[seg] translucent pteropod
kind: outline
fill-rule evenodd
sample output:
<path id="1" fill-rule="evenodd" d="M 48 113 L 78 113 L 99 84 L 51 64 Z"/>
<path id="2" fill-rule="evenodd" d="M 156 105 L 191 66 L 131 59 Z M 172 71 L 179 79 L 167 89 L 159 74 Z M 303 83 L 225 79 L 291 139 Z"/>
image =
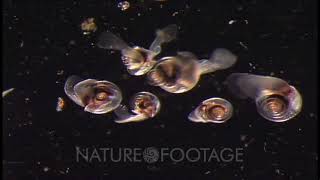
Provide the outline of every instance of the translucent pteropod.
<path id="1" fill-rule="evenodd" d="M 147 92 L 140 92 L 136 94 L 135 94 L 131 100 L 130 101 L 130 106 L 132 113 L 130 113 L 127 107 L 123 105 L 121 105 L 114 111 L 117 117 L 116 121 L 114 122 L 120 123 L 137 122 L 145 120 L 153 117 L 159 112 L 161 105 L 159 99 L 154 94 Z"/>
<path id="2" fill-rule="evenodd" d="M 182 93 L 190 90 L 197 84 L 199 80 L 201 75 L 228 68 L 232 66 L 236 62 L 237 58 L 233 53 L 226 49 L 219 48 L 214 50 L 210 58 L 211 59 L 207 59 L 199 60 L 192 53 L 188 52 L 178 52 L 177 56 L 171 57 L 163 57 L 147 75 L 149 85 L 158 86 L 170 93 Z"/>
<path id="3" fill-rule="evenodd" d="M 204 101 L 193 111 L 189 114 L 188 119 L 193 122 L 210 123 L 223 123 L 230 119 L 232 117 L 233 113 L 233 108 L 230 102 L 224 99 L 220 98 L 211 98 Z"/>
<path id="4" fill-rule="evenodd" d="M 122 100 L 122 96 L 121 91 L 116 85 L 108 81 L 104 80 L 100 81 L 93 79 L 88 79 L 84 80 L 78 77 L 79 76 L 71 75 L 67 80 L 65 84 L 64 90 L 68 97 L 72 100 L 77 104 L 83 107 L 85 111 L 96 114 L 100 114 L 107 113 L 113 110 L 119 106 Z"/>
<path id="5" fill-rule="evenodd" d="M 252 74 L 244 73 L 233 73 L 227 78 L 226 83 L 230 91 L 236 96 L 243 99 L 250 98 L 254 99 L 256 104 L 258 113 L 263 117 L 268 120 L 275 122 L 281 122 L 289 120 L 297 115 L 301 111 L 302 105 L 302 98 L 300 94 L 295 87 L 291 86 L 285 81 L 276 77 L 256 75 Z"/>
<path id="6" fill-rule="evenodd" d="M 97 45 L 101 48 L 117 50 L 121 51 L 122 55 L 121 59 L 126 67 L 129 74 L 138 76 L 147 73 L 156 63 L 155 57 L 161 52 L 161 44 L 169 42 L 176 38 L 177 31 L 178 27 L 173 24 L 165 27 L 156 31 L 156 37 L 148 49 L 136 46 L 131 48 L 127 43 L 117 36 L 110 32 L 105 32 L 100 35 Z"/>

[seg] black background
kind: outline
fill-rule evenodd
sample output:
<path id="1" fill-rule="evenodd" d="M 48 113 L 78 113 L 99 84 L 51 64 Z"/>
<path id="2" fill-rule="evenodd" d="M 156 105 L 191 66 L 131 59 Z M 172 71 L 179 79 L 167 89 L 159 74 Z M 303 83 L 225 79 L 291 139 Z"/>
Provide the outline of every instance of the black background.
<path id="1" fill-rule="evenodd" d="M 3 89 L 16 88 L 13 92 L 3 99 L 3 170 L 5 179 L 72 179 L 150 179 L 154 178 L 167 179 L 201 179 L 205 178 L 230 180 L 250 179 L 254 180 L 317 179 L 317 100 L 317 66 L 316 47 L 317 33 L 316 0 L 272 0 L 206 1 L 168 0 L 164 2 L 142 0 L 130 1 L 130 8 L 122 12 L 117 6 L 118 2 L 105 0 L 95 1 L 25 1 L 5 0 L 3 15 Z M 197 87 L 184 94 L 170 94 L 156 87 L 152 87 L 147 84 L 144 76 L 138 77 L 128 75 L 120 60 L 120 52 L 111 53 L 96 47 L 95 42 L 99 33 L 108 30 L 116 33 L 132 45 L 148 47 L 154 38 L 154 30 L 173 23 L 180 27 L 177 41 L 164 45 L 161 56 L 175 55 L 177 51 L 191 51 L 201 58 L 207 58 L 214 48 L 223 47 L 230 49 L 238 56 L 238 63 L 230 69 L 203 76 Z M 64 95 L 63 87 L 66 78 L 73 73 L 84 78 L 93 78 L 112 81 L 120 87 L 124 96 L 123 104 L 127 104 L 130 96 L 139 91 L 149 91 L 157 95 L 162 103 L 161 112 L 153 119 L 138 123 L 124 124 L 114 124 L 114 114 L 96 115 L 87 113 Z M 296 118 L 284 123 L 272 123 L 260 117 L 257 113 L 253 101 L 243 101 L 233 98 L 222 83 L 231 72 L 246 72 L 283 78 L 300 91 L 304 102 L 302 111 Z M 244 147 L 244 162 L 174 163 L 170 161 L 152 164 L 142 163 L 77 163 L 75 157 L 75 146 L 92 147 L 178 147 L 187 149 L 192 147 L 235 148 Z M 201 101 L 212 97 L 222 97 L 231 101 L 235 109 L 234 117 L 225 124 L 199 124 L 188 121 L 187 116 Z M 80 27 L 81 22 L 88 17 L 94 17 L 99 30 L 88 35 L 84 35 Z M 66 100 L 66 109 L 60 113 L 55 111 L 58 96 Z M 229 24 L 229 20 L 236 20 L 234 24 Z"/>

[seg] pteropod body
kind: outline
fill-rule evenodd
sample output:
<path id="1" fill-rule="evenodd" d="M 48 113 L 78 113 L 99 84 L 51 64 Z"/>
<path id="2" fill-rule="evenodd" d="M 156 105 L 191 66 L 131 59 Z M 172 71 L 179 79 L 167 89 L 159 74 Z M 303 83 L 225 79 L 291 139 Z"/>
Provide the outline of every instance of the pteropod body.
<path id="1" fill-rule="evenodd" d="M 291 119 L 297 115 L 301 111 L 302 105 L 302 98 L 300 94 L 296 88 L 290 85 L 285 81 L 276 77 L 256 75 L 252 74 L 244 73 L 233 73 L 227 78 L 226 82 L 229 90 L 236 96 L 243 99 L 248 98 L 254 99 L 256 104 L 257 110 L 260 115 L 266 119 L 275 122 L 282 122 L 287 121 Z"/>
<path id="2" fill-rule="evenodd" d="M 215 71 L 225 69 L 230 67 L 236 62 L 237 58 L 233 53 L 226 49 L 220 48 L 214 50 L 209 60 L 208 59 L 198 60 L 196 56 L 189 52 L 178 52 L 178 55 L 173 57 L 163 57 L 147 75 L 149 85 L 158 86 L 168 92 L 173 93 L 183 93 L 192 89 L 198 82 L 202 74 L 211 73 Z"/>
<path id="3" fill-rule="evenodd" d="M 95 114 L 102 114 L 107 113 L 113 110 L 119 106 L 122 100 L 122 96 L 121 91 L 116 85 L 108 81 L 103 80 L 101 81 L 93 79 L 88 79 L 84 80 L 78 77 L 73 75 L 68 78 L 65 84 L 64 90 L 68 97 L 72 100 L 77 104 L 83 107 L 85 111 Z"/>
<path id="4" fill-rule="evenodd" d="M 127 43 L 117 36 L 110 32 L 105 32 L 100 35 L 97 45 L 101 48 L 117 50 L 121 51 L 122 55 L 121 59 L 126 67 L 129 74 L 138 76 L 143 75 L 149 71 L 156 63 L 155 57 L 161 52 L 161 44 L 169 42 L 176 38 L 177 30 L 178 29 L 176 25 L 172 24 L 165 27 L 156 31 L 156 37 L 148 49 L 136 46 L 131 48 Z"/>
<path id="5" fill-rule="evenodd" d="M 116 121 L 114 122 L 118 123 L 139 122 L 153 117 L 159 112 L 161 105 L 159 99 L 154 94 L 147 92 L 140 92 L 136 94 L 135 94 L 130 101 L 130 108 L 132 112 L 133 113 L 130 113 L 127 107 L 123 105 L 121 105 L 114 111 L 117 117 Z"/>
<path id="6" fill-rule="evenodd" d="M 189 114 L 188 119 L 193 122 L 210 123 L 223 123 L 230 119 L 232 117 L 233 113 L 233 107 L 230 102 L 224 99 L 220 98 L 211 98 L 204 101 L 194 110 Z"/>

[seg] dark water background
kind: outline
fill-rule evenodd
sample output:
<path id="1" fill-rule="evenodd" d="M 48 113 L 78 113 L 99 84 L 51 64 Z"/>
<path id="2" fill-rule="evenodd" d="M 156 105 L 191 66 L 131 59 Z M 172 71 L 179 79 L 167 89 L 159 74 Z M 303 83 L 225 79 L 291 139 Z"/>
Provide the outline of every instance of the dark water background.
<path id="1" fill-rule="evenodd" d="M 41 1 L 25 1 L 5 0 L 4 4 L 3 19 L 3 89 L 14 87 L 14 91 L 3 100 L 3 171 L 5 179 L 70 179 L 147 179 L 157 178 L 164 179 L 210 179 L 239 180 L 243 179 L 276 180 L 315 180 L 317 172 L 317 85 L 317 64 L 316 47 L 317 33 L 316 0 L 273 0 L 205 1 L 169 0 L 165 2 L 147 1 L 129 1 L 131 5 L 128 10 L 122 11 L 117 7 L 118 1 L 57 1 L 53 2 Z M 115 32 L 132 45 L 148 47 L 154 38 L 154 30 L 175 22 L 180 27 L 178 40 L 164 46 L 161 56 L 175 55 L 176 51 L 191 51 L 201 58 L 207 58 L 214 48 L 223 47 L 230 49 L 239 57 L 237 64 L 230 69 L 203 76 L 195 89 L 183 94 L 170 94 L 158 88 L 147 85 L 144 77 L 129 76 L 121 62 L 119 52 L 111 53 L 94 46 L 99 33 L 106 30 Z M 73 74 L 86 78 L 106 79 L 115 83 L 122 89 L 125 104 L 133 93 L 141 91 L 149 91 L 157 95 L 163 104 L 160 114 L 153 119 L 144 122 L 118 125 L 113 122 L 114 114 L 96 115 L 86 113 L 65 96 L 63 89 L 64 83 L 67 77 Z M 262 75 L 270 75 L 283 78 L 296 87 L 302 94 L 304 103 L 302 111 L 296 118 L 284 123 L 272 123 L 259 116 L 252 101 L 242 101 L 231 97 L 222 83 L 231 72 L 249 72 Z M 189 148 L 193 147 L 236 148 L 244 148 L 244 162 L 176 163 L 169 161 L 150 164 L 144 163 L 97 163 L 75 162 L 75 146 L 86 147 L 135 147 L 139 148 L 154 147 L 158 148 L 169 147 Z M 234 117 L 227 124 L 200 124 L 188 122 L 187 116 L 201 101 L 214 96 L 225 98 L 231 101 L 235 109 Z M 98 30 L 90 35 L 84 35 L 80 27 L 81 22 L 88 17 L 95 18 Z M 61 112 L 56 112 L 57 97 L 62 97 L 66 102 L 66 109 Z M 231 20 L 237 20 L 234 24 L 227 24 Z"/>

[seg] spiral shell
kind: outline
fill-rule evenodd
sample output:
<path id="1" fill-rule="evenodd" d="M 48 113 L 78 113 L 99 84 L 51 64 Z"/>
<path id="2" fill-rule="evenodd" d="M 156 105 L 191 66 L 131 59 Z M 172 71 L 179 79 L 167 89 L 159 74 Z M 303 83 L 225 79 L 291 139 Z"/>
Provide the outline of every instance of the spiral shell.
<path id="1" fill-rule="evenodd" d="M 282 122 L 287 121 L 293 118 L 294 117 L 301 111 L 302 107 L 302 100 L 301 96 L 297 90 L 292 86 L 290 86 L 290 90 L 284 94 L 280 91 L 264 91 L 256 100 L 256 104 L 258 113 L 263 117 L 268 120 L 275 122 Z"/>
<path id="2" fill-rule="evenodd" d="M 209 123 L 223 123 L 230 119 L 232 117 L 233 113 L 233 108 L 230 102 L 224 99 L 220 98 L 211 98 L 202 102 L 194 111 L 190 113 L 188 117 L 190 121 L 196 122 Z"/>
<path id="3" fill-rule="evenodd" d="M 159 111 L 161 106 L 160 103 L 159 99 L 154 94 L 147 92 L 140 92 L 136 94 L 135 94 L 130 102 L 130 106 L 133 112 L 137 114 L 143 114 L 147 116 L 148 117 L 154 117 Z"/>

